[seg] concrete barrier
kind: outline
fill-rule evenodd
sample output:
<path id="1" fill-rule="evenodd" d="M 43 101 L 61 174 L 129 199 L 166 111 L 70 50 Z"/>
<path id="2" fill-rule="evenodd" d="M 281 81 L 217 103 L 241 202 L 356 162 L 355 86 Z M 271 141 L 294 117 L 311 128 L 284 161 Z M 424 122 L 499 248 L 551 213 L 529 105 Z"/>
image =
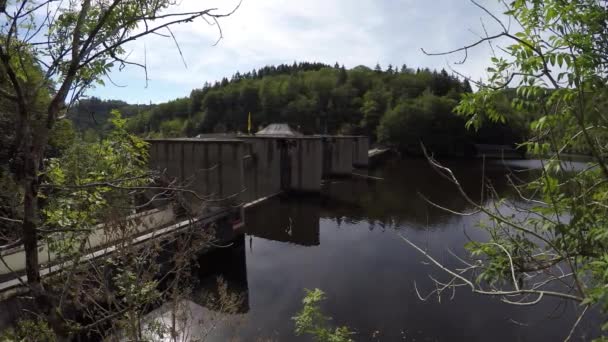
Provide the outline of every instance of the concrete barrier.
<path id="1" fill-rule="evenodd" d="M 243 162 L 245 154 L 245 148 L 243 141 L 234 139 L 153 139 L 148 141 L 150 145 L 150 168 L 164 173 L 172 180 L 176 180 L 175 185 L 196 192 L 196 195 L 184 192 L 185 203 L 194 214 L 200 214 L 207 208 L 211 209 L 240 202 L 240 196 L 245 188 Z"/>
<path id="2" fill-rule="evenodd" d="M 320 192 L 322 178 L 333 176 L 351 176 L 354 167 L 365 167 L 369 164 L 368 155 L 369 138 L 361 136 L 317 136 L 227 135 L 220 137 L 201 135 L 194 139 L 150 139 L 150 163 L 152 168 L 163 171 L 172 178 L 176 178 L 188 188 L 209 199 L 216 200 L 230 198 L 233 202 L 248 203 L 277 194 L 282 191 L 307 192 Z M 202 206 L 202 201 L 195 196 L 185 195 L 193 210 Z"/>
<path id="3" fill-rule="evenodd" d="M 353 166 L 360 168 L 365 168 L 369 166 L 368 150 L 369 150 L 369 138 L 365 136 L 354 136 L 353 139 Z"/>
<path id="4" fill-rule="evenodd" d="M 290 157 L 291 172 L 290 183 L 287 190 L 298 192 L 320 192 L 321 188 L 322 173 L 323 167 L 323 143 L 321 138 L 315 137 L 301 137 L 299 138 L 290 139 L 291 144 Z"/>
<path id="5" fill-rule="evenodd" d="M 245 142 L 244 170 L 246 191 L 241 198 L 246 202 L 251 202 L 261 198 L 275 195 L 281 191 L 280 149 L 276 139 L 266 138 L 259 138 L 247 136 L 248 137 L 238 137 Z"/>
<path id="6" fill-rule="evenodd" d="M 291 137 L 257 136 L 239 136 L 248 146 L 249 155 L 245 163 L 245 180 L 248 189 L 245 198 L 252 200 L 273 195 L 281 191 L 310 192 L 320 192 L 322 171 L 322 146 L 321 139 L 317 137 Z"/>
<path id="7" fill-rule="evenodd" d="M 353 155 L 354 146 L 352 137 L 342 136 L 322 136 L 323 146 L 323 177 L 340 176 L 347 176 L 352 174 L 353 168 Z"/>

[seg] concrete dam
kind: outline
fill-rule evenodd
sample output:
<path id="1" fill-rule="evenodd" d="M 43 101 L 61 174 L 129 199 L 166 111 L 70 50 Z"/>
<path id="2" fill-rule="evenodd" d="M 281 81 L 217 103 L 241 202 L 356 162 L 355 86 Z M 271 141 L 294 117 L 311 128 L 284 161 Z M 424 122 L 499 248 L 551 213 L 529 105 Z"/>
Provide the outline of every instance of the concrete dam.
<path id="1" fill-rule="evenodd" d="M 369 139 L 362 136 L 318 136 L 210 135 L 197 138 L 149 139 L 149 169 L 161 173 L 168 182 L 188 191 L 184 192 L 181 204 L 188 213 L 184 215 L 171 206 L 162 206 L 136 213 L 123 219 L 127 228 L 121 237 L 108 233 L 109 227 L 99 223 L 87 238 L 87 249 L 80 262 L 104 257 L 113 253 L 120 242 L 128 239 L 135 244 L 161 239 L 191 227 L 206 230 L 212 229 L 217 241 L 230 241 L 236 238 L 245 221 L 243 208 L 253 205 L 280 193 L 319 194 L 321 190 L 322 180 L 326 178 L 351 176 L 355 167 L 367 167 L 369 163 Z M 24 289 L 25 275 L 25 254 L 21 245 L 0 252 L 0 299 L 10 297 Z M 49 246 L 41 242 L 38 253 L 41 264 L 41 276 L 47 276 L 58 272 L 71 263 L 59 259 Z"/>
<path id="2" fill-rule="evenodd" d="M 196 138 L 170 139 L 157 139 L 147 140 L 150 144 L 150 165 L 152 169 L 165 173 L 169 177 L 185 184 L 208 201 L 192 197 L 192 211 L 198 213 L 206 209 L 229 205 L 244 205 L 273 196 L 281 192 L 306 193 L 320 193 L 323 178 L 351 176 L 355 167 L 367 167 L 369 162 L 368 157 L 369 141 L 367 137 L 357 136 L 302 136 L 298 137 L 236 136 L 212 136 Z"/>

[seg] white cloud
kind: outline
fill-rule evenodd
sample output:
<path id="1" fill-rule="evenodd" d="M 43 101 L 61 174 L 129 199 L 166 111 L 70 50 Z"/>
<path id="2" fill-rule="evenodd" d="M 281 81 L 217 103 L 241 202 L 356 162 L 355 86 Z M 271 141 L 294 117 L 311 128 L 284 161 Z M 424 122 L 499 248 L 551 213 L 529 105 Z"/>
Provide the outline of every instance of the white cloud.
<path id="1" fill-rule="evenodd" d="M 372 66 L 379 62 L 384 68 L 390 63 L 398 65 L 405 63 L 411 67 L 441 68 L 446 66 L 446 60 L 457 61 L 461 56 L 429 57 L 420 52 L 421 47 L 435 51 L 456 48 L 477 38 L 468 29 L 481 30 L 480 17 L 484 17 L 489 30 L 496 29 L 491 19 L 467 0 L 359 0 L 316 0 L 298 1 L 276 0 L 243 0 L 240 8 L 231 16 L 220 20 L 224 38 L 217 46 L 212 46 L 218 37 L 217 28 L 202 21 L 177 26 L 173 30 L 187 63 L 186 69 L 172 40 L 155 36 L 133 44 L 131 57 L 142 62 L 144 57 L 144 43 L 151 82 L 148 89 L 144 89 L 144 72 L 131 68 L 121 73 L 115 72 L 112 77 L 119 83 L 129 86 L 125 88 L 107 87 L 94 90 L 90 94 L 104 97 L 123 98 L 132 102 L 162 101 L 180 96 L 187 96 L 192 88 L 199 87 L 206 81 L 212 82 L 231 75 L 237 71 L 245 72 L 268 64 L 289 63 L 296 61 L 318 61 L 332 64 L 337 61 L 351 68 L 360 64 Z M 469 54 L 469 62 L 457 69 L 478 79 L 483 74 L 489 52 L 488 46 L 483 46 Z M 179 9 L 187 11 L 218 6 L 218 12 L 228 12 L 236 6 L 236 0 L 216 1 L 182 0 Z M 499 11 L 495 1 L 487 0 L 487 4 L 493 11 Z"/>

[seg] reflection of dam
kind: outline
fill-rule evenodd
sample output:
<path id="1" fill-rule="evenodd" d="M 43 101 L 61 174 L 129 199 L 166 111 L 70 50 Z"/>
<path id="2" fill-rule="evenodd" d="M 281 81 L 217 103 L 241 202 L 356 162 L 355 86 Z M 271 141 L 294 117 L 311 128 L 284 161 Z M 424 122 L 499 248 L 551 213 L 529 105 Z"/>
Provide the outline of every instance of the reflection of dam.
<path id="1" fill-rule="evenodd" d="M 297 201 L 290 201 L 286 198 L 274 197 L 253 207 L 249 208 L 246 213 L 247 218 L 245 228 L 245 233 L 258 237 L 274 241 L 289 242 L 305 246 L 314 246 L 319 245 L 320 241 L 319 234 L 319 223 L 321 206 L 318 199 L 310 198 L 304 198 Z"/>

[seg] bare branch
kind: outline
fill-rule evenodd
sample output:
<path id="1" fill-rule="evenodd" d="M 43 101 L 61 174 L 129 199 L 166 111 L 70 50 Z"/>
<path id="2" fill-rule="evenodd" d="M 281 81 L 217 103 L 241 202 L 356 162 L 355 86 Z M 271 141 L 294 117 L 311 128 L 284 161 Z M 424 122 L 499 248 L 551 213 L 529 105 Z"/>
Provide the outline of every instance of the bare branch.
<path id="1" fill-rule="evenodd" d="M 16 223 L 23 223 L 23 220 L 18 219 L 14 219 L 6 217 L 0 216 L 0 220 L 7 222 Z"/>
<path id="2" fill-rule="evenodd" d="M 462 281 L 470 288 L 472 292 L 485 295 L 498 296 L 506 296 L 530 294 L 540 295 L 541 294 L 549 296 L 581 302 L 584 299 L 581 297 L 564 293 L 552 291 L 524 289 L 508 291 L 494 290 L 489 291 L 478 289 L 472 281 L 444 266 L 415 244 L 402 235 L 399 235 L 403 240 L 426 257 L 430 261 L 445 272 Z"/>
<path id="3" fill-rule="evenodd" d="M 567 342 L 571 339 L 576 328 L 586 313 L 589 308 L 589 305 L 586 305 L 581 313 L 578 317 L 571 329 L 568 336 L 565 338 L 564 342 Z"/>
<path id="4" fill-rule="evenodd" d="M 501 20 L 496 17 L 493 13 L 483 6 L 478 3 L 474 0 L 470 0 L 474 5 L 481 9 L 487 14 L 490 16 L 502 27 L 504 33 L 505 32 L 509 32 L 508 28 L 507 28 Z"/>

